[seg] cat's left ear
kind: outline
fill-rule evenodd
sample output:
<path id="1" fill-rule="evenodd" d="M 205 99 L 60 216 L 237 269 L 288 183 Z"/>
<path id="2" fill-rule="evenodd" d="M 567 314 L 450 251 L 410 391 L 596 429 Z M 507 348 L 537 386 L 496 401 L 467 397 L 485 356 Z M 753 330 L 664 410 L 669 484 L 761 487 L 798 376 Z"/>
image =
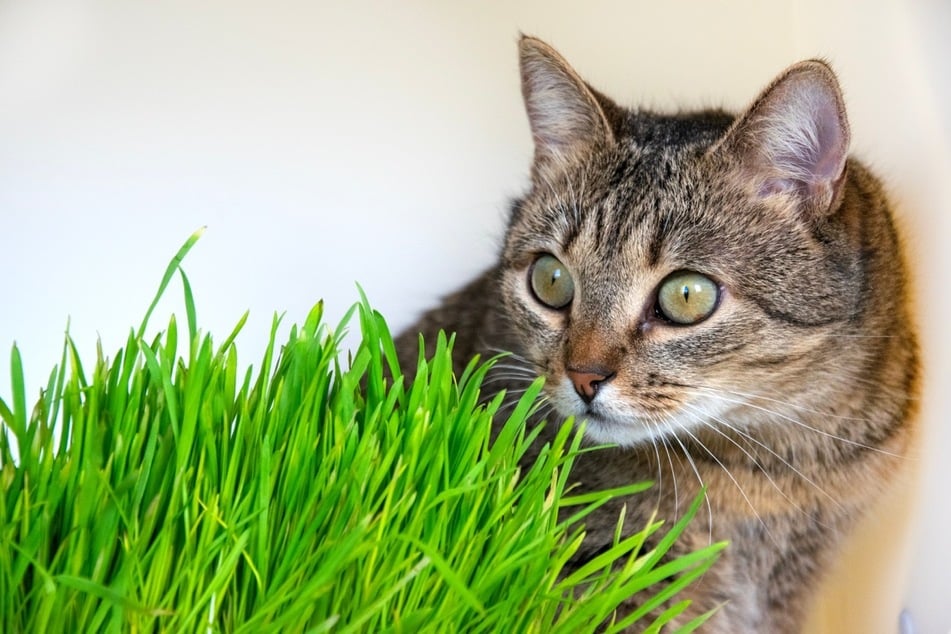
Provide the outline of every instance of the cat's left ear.
<path id="1" fill-rule="evenodd" d="M 728 151 L 738 157 L 744 177 L 752 186 L 756 195 L 763 198 L 779 195 L 792 195 L 802 210 L 819 217 L 831 211 L 839 199 L 845 175 L 850 133 L 840 86 L 831 68 L 821 61 L 805 61 L 792 66 L 779 76 L 732 126 L 723 138 L 711 151 Z"/>

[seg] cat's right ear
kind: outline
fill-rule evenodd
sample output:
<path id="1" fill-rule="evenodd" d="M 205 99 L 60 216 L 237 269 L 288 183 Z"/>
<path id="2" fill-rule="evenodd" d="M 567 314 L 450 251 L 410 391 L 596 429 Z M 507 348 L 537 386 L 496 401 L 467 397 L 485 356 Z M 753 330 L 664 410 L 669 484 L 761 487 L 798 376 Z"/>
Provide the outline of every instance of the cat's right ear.
<path id="1" fill-rule="evenodd" d="M 535 160 L 533 173 L 537 174 L 538 170 L 563 163 L 580 154 L 613 141 L 613 135 L 605 114 L 594 94 L 580 77 L 554 49 L 539 39 L 523 35 L 519 41 L 521 87 L 535 146 Z"/>

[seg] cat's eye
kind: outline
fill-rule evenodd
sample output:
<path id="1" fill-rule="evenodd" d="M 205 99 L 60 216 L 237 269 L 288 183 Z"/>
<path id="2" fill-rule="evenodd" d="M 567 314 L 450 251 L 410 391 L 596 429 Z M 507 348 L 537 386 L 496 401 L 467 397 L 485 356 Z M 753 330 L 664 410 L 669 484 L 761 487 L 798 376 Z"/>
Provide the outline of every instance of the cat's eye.
<path id="1" fill-rule="evenodd" d="M 533 293 L 539 302 L 551 308 L 560 309 L 568 305 L 574 297 L 574 282 L 566 267 L 556 258 L 549 254 L 543 254 L 536 259 L 530 270 L 530 285 Z"/>
<path id="2" fill-rule="evenodd" d="M 656 309 L 659 315 L 670 322 L 682 325 L 696 324 L 710 316 L 717 307 L 719 300 L 719 287 L 717 283 L 702 274 L 688 271 L 680 271 L 668 276 L 661 284 L 658 290 Z"/>

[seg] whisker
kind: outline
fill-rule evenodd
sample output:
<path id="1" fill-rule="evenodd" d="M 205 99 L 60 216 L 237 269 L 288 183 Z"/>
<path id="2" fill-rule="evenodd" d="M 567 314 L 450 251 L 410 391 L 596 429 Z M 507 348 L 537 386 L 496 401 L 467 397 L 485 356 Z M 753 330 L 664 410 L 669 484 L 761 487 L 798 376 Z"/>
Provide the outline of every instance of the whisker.
<path id="1" fill-rule="evenodd" d="M 788 407 L 807 413 L 817 414 L 825 417 L 838 419 L 846 421 L 867 422 L 867 418 L 838 415 L 813 409 L 806 406 L 779 399 L 768 397 L 761 393 L 750 393 L 707 386 L 695 386 L 694 389 L 707 391 L 715 393 L 725 393 L 746 398 L 754 398 L 774 403 Z"/>
<path id="2" fill-rule="evenodd" d="M 829 493 L 811 478 L 805 474 L 773 449 L 750 434 L 729 423 L 721 417 L 717 416 L 712 416 L 713 420 L 753 443 L 759 446 L 777 459 L 799 477 L 810 485 L 827 498 L 839 509 L 845 510 L 836 498 Z M 760 468 L 766 476 L 776 486 L 766 469 L 759 463 L 748 453 L 744 451 Z M 713 425 L 706 424 L 732 442 L 736 443 Z M 784 494 L 787 500 L 792 501 Z M 795 503 L 793 505 L 799 508 Z"/>
<path id="3" fill-rule="evenodd" d="M 896 458 L 903 459 L 907 457 L 877 447 L 849 439 L 817 428 L 778 411 L 769 409 L 744 400 L 738 400 L 727 398 L 721 394 L 717 394 L 715 388 L 702 388 L 698 387 L 697 389 L 702 389 L 714 396 L 726 402 L 753 409 L 764 412 L 819 435 L 860 448 Z"/>
<path id="4" fill-rule="evenodd" d="M 657 462 L 656 472 L 657 476 L 657 484 L 656 505 L 659 506 L 661 501 L 663 498 L 663 474 L 661 466 L 661 460 L 659 450 L 657 444 L 657 440 L 652 435 L 649 440 L 654 451 Z"/>
<path id="5" fill-rule="evenodd" d="M 844 510 L 840 503 L 828 492 L 766 445 L 748 434 L 740 430 L 715 415 L 712 419 L 736 433 L 747 440 L 755 443 L 777 458 L 787 467 L 831 501 L 839 509 Z M 703 420 L 703 424 L 733 444 L 756 465 L 778 493 L 791 504 L 791 506 L 804 515 L 812 519 L 812 516 L 795 501 L 786 494 L 764 466 L 745 448 L 709 421 Z M 687 405 L 691 409 L 703 413 L 697 408 Z"/>
<path id="6" fill-rule="evenodd" d="M 720 467 L 727 476 L 733 483 L 763 528 L 766 533 L 777 547 L 780 546 L 770 531 L 768 526 L 751 501 L 743 488 L 735 478 L 732 473 L 710 449 L 694 434 L 684 425 L 673 419 L 672 422 L 693 439 Z"/>
<path id="7" fill-rule="evenodd" d="M 672 435 L 671 438 L 676 441 L 681 448 L 684 455 L 691 467 L 701 487 L 705 489 L 705 484 L 701 475 L 692 457 L 686 447 L 677 435 Z M 713 526 L 712 507 L 709 498 L 709 494 L 704 494 L 704 500 L 706 505 L 708 520 L 708 542 L 712 543 Z"/>
<path id="8" fill-rule="evenodd" d="M 679 516 L 679 509 L 680 507 L 678 485 L 676 475 L 676 471 L 673 466 L 670 447 L 666 437 L 661 437 L 660 440 L 664 448 L 670 468 L 671 478 L 674 490 L 674 508 L 675 516 Z M 711 517 L 707 518 L 712 522 L 712 514 L 709 514 L 709 503 L 708 505 L 708 513 Z M 712 525 L 710 528 L 712 534 Z"/>
<path id="9" fill-rule="evenodd" d="M 505 373 L 493 373 L 487 376 L 483 382 L 483 385 L 492 383 L 496 383 L 505 381 L 509 381 L 526 384 L 526 386 L 536 379 L 533 375 L 527 375 L 516 373 L 507 372 Z"/>

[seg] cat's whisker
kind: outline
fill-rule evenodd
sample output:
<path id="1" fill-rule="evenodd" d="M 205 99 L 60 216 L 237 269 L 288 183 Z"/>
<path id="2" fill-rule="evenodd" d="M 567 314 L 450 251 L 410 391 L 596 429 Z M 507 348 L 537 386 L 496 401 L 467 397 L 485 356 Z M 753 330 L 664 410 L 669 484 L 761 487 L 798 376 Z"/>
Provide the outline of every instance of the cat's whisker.
<path id="1" fill-rule="evenodd" d="M 504 373 L 490 373 L 483 382 L 483 385 L 485 385 L 502 382 L 510 382 L 518 384 L 524 384 L 526 388 L 535 379 L 534 375 L 530 375 L 519 373 L 508 372 Z"/>
<path id="2" fill-rule="evenodd" d="M 649 440 L 657 461 L 656 470 L 657 477 L 656 490 L 657 506 L 659 507 L 660 503 L 663 498 L 663 484 L 664 486 L 662 465 L 658 446 L 658 439 L 652 436 Z"/>
<path id="3" fill-rule="evenodd" d="M 863 443 L 817 428 L 781 412 L 757 405 L 746 400 L 731 399 L 716 393 L 716 388 L 697 388 L 705 390 L 710 395 L 732 404 L 757 410 L 765 413 L 827 438 L 873 452 L 900 459 L 906 459 L 906 456 Z"/>
<path id="4" fill-rule="evenodd" d="M 534 367 L 538 365 L 526 357 L 510 349 L 494 345 L 490 342 L 480 337 L 479 342 L 479 349 L 485 353 L 485 359 L 495 357 L 495 364 L 512 362 L 529 367 Z"/>
<path id="5" fill-rule="evenodd" d="M 489 374 L 497 373 L 501 371 L 508 371 L 517 372 L 523 375 L 532 375 L 537 376 L 537 372 L 532 368 L 527 367 L 523 365 L 513 364 L 495 364 L 490 369 Z"/>
<path id="6" fill-rule="evenodd" d="M 774 489 L 794 508 L 805 516 L 814 519 L 805 509 L 785 492 L 771 475 L 769 471 L 750 451 L 709 421 L 703 420 L 703 424 L 738 448 L 763 474 Z M 719 417 L 713 415 L 711 419 L 717 423 L 733 431 L 743 438 L 760 446 L 779 460 L 786 466 L 828 499 L 840 510 L 845 510 L 837 500 L 824 489 L 766 445 L 748 434 L 731 425 Z M 701 409 L 686 404 L 687 407 L 701 415 L 705 414 Z"/>
<path id="7" fill-rule="evenodd" d="M 729 423 L 720 416 L 711 416 L 712 420 L 765 450 L 779 461 L 786 467 L 824 496 L 834 505 L 841 510 L 845 510 L 837 499 L 811 478 L 804 473 L 789 461 L 766 444 L 762 442 L 749 433 Z M 766 469 L 751 455 L 741 447 L 739 448 L 756 464 L 775 487 L 780 490 Z M 706 423 L 715 431 L 735 444 L 735 440 L 725 434 L 714 425 Z M 797 508 L 803 510 L 784 494 L 782 495 Z M 685 405 L 695 410 L 695 406 Z"/>
<path id="8" fill-rule="evenodd" d="M 669 437 L 676 441 L 681 448 L 682 454 L 687 460 L 693 471 L 701 488 L 705 490 L 706 486 L 698 468 L 687 448 L 676 434 Z M 708 536 L 709 543 L 713 542 L 713 517 L 712 506 L 709 499 L 709 495 L 704 495 L 704 500 L 707 512 Z"/>
<path id="9" fill-rule="evenodd" d="M 680 507 L 679 496 L 678 483 L 676 475 L 677 471 L 674 469 L 671 454 L 671 448 L 666 438 L 662 436 L 661 441 L 666 454 L 668 463 L 670 467 L 671 478 L 674 490 L 674 503 L 675 515 L 679 517 L 679 511 Z"/>
<path id="10" fill-rule="evenodd" d="M 758 511 L 743 488 L 732 473 L 712 451 L 693 433 L 685 425 L 673 419 L 670 421 L 677 426 L 708 454 L 719 466 L 722 470 L 733 483 L 757 520 L 762 526 L 766 534 L 778 549 L 781 547 L 771 532 L 768 525 Z M 675 434 L 673 438 L 678 438 Z M 681 447 L 685 446 L 681 443 Z"/>
<path id="11" fill-rule="evenodd" d="M 526 377 L 537 378 L 538 373 L 532 368 L 517 364 L 495 364 L 490 369 L 488 373 L 489 375 L 502 373 L 503 372 L 508 372 Z"/>
<path id="12" fill-rule="evenodd" d="M 806 412 L 814 413 L 829 417 L 866 423 L 868 418 L 860 417 L 852 417 L 837 415 L 812 409 L 806 406 L 791 402 L 787 399 L 779 398 L 771 398 L 766 394 L 775 394 L 780 397 L 785 396 L 784 392 L 778 389 L 772 389 L 767 392 L 755 392 L 751 393 L 706 386 L 691 386 L 700 389 L 717 390 L 743 397 L 767 400 Z M 909 395 L 897 388 L 891 388 L 878 382 L 855 376 L 855 370 L 851 368 L 841 368 L 830 374 L 827 379 L 822 378 L 826 375 L 820 375 L 812 380 L 819 380 L 838 381 L 848 384 L 854 384 L 858 383 L 874 387 L 879 392 L 892 392 L 896 397 L 907 398 L 911 400 L 918 400 L 917 396 Z"/>
<path id="13" fill-rule="evenodd" d="M 511 357 L 503 357 L 494 362 L 492 368 L 517 368 L 527 370 L 534 370 L 531 364 L 525 361 Z"/>
<path id="14" fill-rule="evenodd" d="M 744 392 L 722 388 L 716 388 L 709 386 L 695 386 L 695 389 L 713 393 L 725 393 L 747 399 L 754 399 L 766 401 L 794 409 L 806 413 L 810 413 L 820 415 L 824 417 L 837 419 L 847 421 L 861 422 L 862 423 L 867 422 L 867 418 L 839 415 L 828 412 L 821 411 L 786 400 L 769 397 L 762 393 L 754 393 Z"/>
<path id="15" fill-rule="evenodd" d="M 667 456 L 667 463 L 670 467 L 670 479 L 674 489 L 674 515 L 680 516 L 680 492 L 677 483 L 677 471 L 674 467 L 674 462 L 671 456 L 671 448 L 665 436 L 651 438 L 651 440 L 656 448 L 658 442 L 664 447 L 664 452 Z M 660 457 L 657 457 L 657 469 L 658 473 L 663 473 Z"/>
<path id="16" fill-rule="evenodd" d="M 517 407 L 528 388 L 516 388 L 507 390 L 502 402 L 496 411 L 496 416 L 504 416 L 511 413 Z M 543 394 L 538 397 L 535 402 L 536 408 L 535 415 L 542 411 L 543 407 L 552 409 L 548 396 Z"/>

